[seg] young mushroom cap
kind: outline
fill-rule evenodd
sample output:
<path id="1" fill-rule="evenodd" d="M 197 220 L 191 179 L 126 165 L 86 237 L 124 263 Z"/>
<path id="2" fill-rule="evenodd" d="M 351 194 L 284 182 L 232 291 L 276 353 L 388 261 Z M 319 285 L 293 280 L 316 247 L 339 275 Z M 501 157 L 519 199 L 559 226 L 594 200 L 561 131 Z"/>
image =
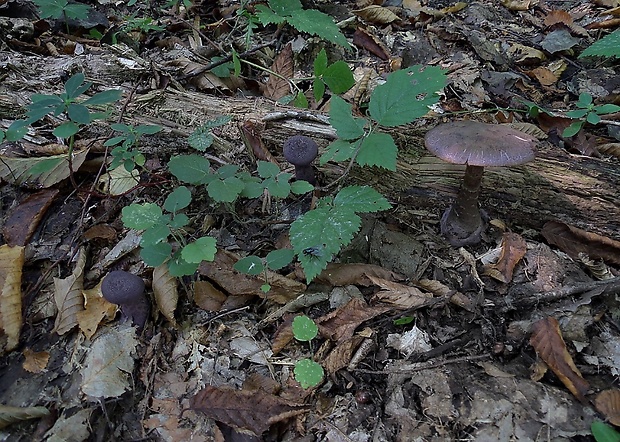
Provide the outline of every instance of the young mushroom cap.
<path id="1" fill-rule="evenodd" d="M 138 276 L 125 271 L 118 270 L 111 272 L 104 277 L 101 287 L 101 291 L 104 298 L 108 301 L 120 306 L 123 316 L 130 319 L 139 327 L 143 327 L 149 315 L 150 307 L 149 303 L 144 293 L 145 289 L 144 281 Z"/>
<path id="2" fill-rule="evenodd" d="M 535 156 L 534 146 L 537 141 L 535 137 L 505 125 L 496 125 L 470 121 L 459 121 L 440 125 L 427 132 L 425 142 L 427 149 L 446 162 L 467 165 L 464 178 L 455 202 L 447 209 L 441 220 L 441 232 L 453 246 L 473 245 L 479 242 L 485 226 L 478 202 L 484 167 L 491 166 L 515 166 L 533 160 Z"/>
<path id="3" fill-rule="evenodd" d="M 311 164 L 318 155 L 318 146 L 315 141 L 308 137 L 300 135 L 296 135 L 287 139 L 283 145 L 283 154 L 286 160 L 295 166 L 295 175 L 298 180 L 305 180 L 314 185 L 315 181 L 314 173 Z"/>

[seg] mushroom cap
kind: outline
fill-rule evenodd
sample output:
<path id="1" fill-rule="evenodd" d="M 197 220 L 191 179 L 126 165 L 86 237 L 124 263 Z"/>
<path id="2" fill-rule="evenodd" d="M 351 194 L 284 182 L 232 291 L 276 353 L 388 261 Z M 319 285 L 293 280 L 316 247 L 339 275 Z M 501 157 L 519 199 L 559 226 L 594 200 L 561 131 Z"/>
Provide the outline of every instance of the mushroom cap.
<path id="1" fill-rule="evenodd" d="M 466 164 L 474 166 L 514 166 L 533 160 L 535 156 L 534 147 L 537 141 L 535 137 L 505 125 L 490 124 L 472 121 L 458 121 L 438 125 L 426 133 L 425 144 L 428 150 L 438 157 L 447 162 L 455 164 Z"/>
<path id="2" fill-rule="evenodd" d="M 139 302 L 145 299 L 144 293 L 145 287 L 144 281 L 138 276 L 122 270 L 117 270 L 109 273 L 103 280 L 101 287 L 101 291 L 104 298 L 109 302 L 121 305 L 126 304 L 131 304 Z"/>
<path id="3" fill-rule="evenodd" d="M 288 162 L 296 166 L 305 166 L 310 164 L 318 156 L 318 146 L 315 141 L 308 137 L 300 135 L 295 135 L 286 140 L 283 145 L 283 152 L 284 156 Z"/>

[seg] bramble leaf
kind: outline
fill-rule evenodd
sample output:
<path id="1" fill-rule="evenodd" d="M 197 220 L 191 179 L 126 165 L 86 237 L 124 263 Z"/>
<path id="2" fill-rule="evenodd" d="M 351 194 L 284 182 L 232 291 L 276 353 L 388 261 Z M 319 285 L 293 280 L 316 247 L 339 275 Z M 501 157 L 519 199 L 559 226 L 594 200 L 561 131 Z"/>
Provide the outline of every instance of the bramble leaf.
<path id="1" fill-rule="evenodd" d="M 343 61 L 337 61 L 326 68 L 321 78 L 333 93 L 340 94 L 345 92 L 351 88 L 355 83 L 353 75 L 348 65 Z"/>
<path id="2" fill-rule="evenodd" d="M 314 321 L 309 317 L 304 315 L 300 315 L 295 317 L 292 323 L 292 329 L 294 337 L 298 340 L 304 342 L 310 341 L 316 337 L 318 333 L 318 327 Z"/>
<path id="3" fill-rule="evenodd" d="M 255 276 L 261 274 L 264 270 L 264 266 L 261 259 L 258 256 L 251 255 L 241 259 L 234 264 L 233 268 L 239 272 L 250 275 Z"/>
<path id="4" fill-rule="evenodd" d="M 617 29 L 610 34 L 594 43 L 583 51 L 578 58 L 591 57 L 599 56 L 600 57 L 615 57 L 620 58 L 620 29 Z"/>
<path id="5" fill-rule="evenodd" d="M 354 140 L 359 138 L 364 135 L 364 127 L 367 121 L 362 118 L 356 118 L 352 116 L 352 106 L 344 100 L 337 96 L 333 96 L 330 101 L 330 114 L 329 121 L 336 131 L 338 136 L 342 140 Z"/>
<path id="6" fill-rule="evenodd" d="M 319 384 L 322 380 L 324 375 L 324 371 L 321 365 L 309 359 L 302 359 L 295 364 L 294 372 L 295 380 L 300 383 L 301 387 L 305 389 L 306 388 L 313 387 Z"/>
<path id="7" fill-rule="evenodd" d="M 290 264 L 293 259 L 295 254 L 292 249 L 277 249 L 270 252 L 265 258 L 267 267 L 272 270 L 278 270 Z"/>
<path id="8" fill-rule="evenodd" d="M 338 193 L 334 199 L 333 204 L 340 207 L 345 208 L 357 213 L 374 212 L 390 209 L 392 206 L 384 196 L 373 188 L 369 186 L 349 186 L 344 188 Z"/>
<path id="9" fill-rule="evenodd" d="M 357 163 L 363 166 L 377 166 L 394 171 L 396 170 L 396 162 L 398 149 L 390 135 L 383 133 L 372 133 L 362 140 L 362 146 L 356 158 Z"/>

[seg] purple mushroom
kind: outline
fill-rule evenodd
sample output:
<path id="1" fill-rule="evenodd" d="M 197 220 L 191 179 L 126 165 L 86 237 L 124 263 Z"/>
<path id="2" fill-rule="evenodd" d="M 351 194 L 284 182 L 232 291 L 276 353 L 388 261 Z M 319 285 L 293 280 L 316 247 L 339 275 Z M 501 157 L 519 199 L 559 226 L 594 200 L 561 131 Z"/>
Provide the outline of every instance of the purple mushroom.
<path id="1" fill-rule="evenodd" d="M 120 306 L 123 317 L 130 320 L 141 329 L 144 326 L 150 314 L 150 305 L 148 300 L 144 293 L 145 287 L 144 281 L 138 276 L 125 271 L 117 270 L 109 273 L 104 279 L 101 286 L 101 291 L 104 298 L 108 301 Z"/>
<path id="2" fill-rule="evenodd" d="M 304 180 L 314 185 L 316 182 L 314 171 L 311 164 L 318 155 L 318 146 L 311 138 L 300 135 L 296 135 L 289 138 L 284 142 L 283 149 L 284 156 L 287 161 L 295 166 L 295 176 L 297 180 Z"/>

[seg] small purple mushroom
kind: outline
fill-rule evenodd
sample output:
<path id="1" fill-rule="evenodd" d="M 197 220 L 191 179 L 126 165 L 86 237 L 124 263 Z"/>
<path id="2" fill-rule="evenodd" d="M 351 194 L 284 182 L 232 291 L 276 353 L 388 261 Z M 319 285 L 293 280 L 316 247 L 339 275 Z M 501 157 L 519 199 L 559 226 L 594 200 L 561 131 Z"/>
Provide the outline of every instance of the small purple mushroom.
<path id="1" fill-rule="evenodd" d="M 140 328 L 144 327 L 150 313 L 150 304 L 144 293 L 145 289 L 144 281 L 138 276 L 125 271 L 118 270 L 111 272 L 105 276 L 101 286 L 101 291 L 104 298 L 108 301 L 120 306 L 123 318 L 129 319 Z"/>
<path id="2" fill-rule="evenodd" d="M 295 176 L 297 180 L 304 180 L 314 185 L 316 182 L 314 171 L 311 164 L 318 155 L 318 146 L 311 138 L 300 135 L 296 135 L 289 138 L 284 142 L 283 149 L 284 156 L 287 161 L 295 166 Z"/>

